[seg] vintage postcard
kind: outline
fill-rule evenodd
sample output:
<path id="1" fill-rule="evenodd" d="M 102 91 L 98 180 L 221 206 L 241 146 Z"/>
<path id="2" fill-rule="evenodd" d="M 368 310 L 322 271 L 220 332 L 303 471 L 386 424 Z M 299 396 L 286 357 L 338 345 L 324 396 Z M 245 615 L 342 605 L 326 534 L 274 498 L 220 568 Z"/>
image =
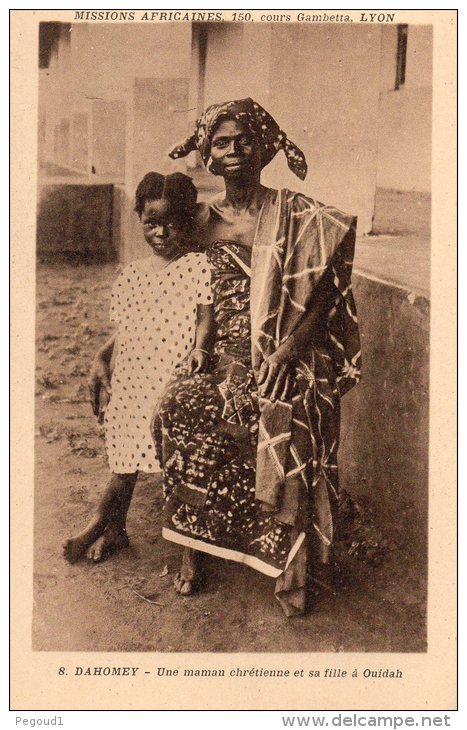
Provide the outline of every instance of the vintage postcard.
<path id="1" fill-rule="evenodd" d="M 16 710 L 118 709 L 451 710 L 456 708 L 456 63 L 456 10 L 11 10 L 12 224 L 12 370 L 11 707 Z"/>

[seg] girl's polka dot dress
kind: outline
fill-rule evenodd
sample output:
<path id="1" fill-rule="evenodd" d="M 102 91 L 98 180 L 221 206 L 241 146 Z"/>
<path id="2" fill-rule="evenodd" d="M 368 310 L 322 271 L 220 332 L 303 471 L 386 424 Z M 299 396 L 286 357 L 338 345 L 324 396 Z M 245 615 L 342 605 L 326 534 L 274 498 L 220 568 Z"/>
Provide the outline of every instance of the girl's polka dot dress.
<path id="1" fill-rule="evenodd" d="M 176 365 L 184 359 L 194 347 L 196 328 L 196 308 L 198 304 L 212 304 L 210 269 L 205 254 L 192 252 L 187 254 L 157 271 L 153 255 L 136 261 L 127 266 L 115 282 L 112 293 L 110 318 L 118 324 L 117 355 L 112 380 L 112 396 L 105 415 L 106 445 L 110 469 L 115 473 L 151 472 L 158 471 L 160 467 L 155 457 L 150 425 L 155 407 Z"/>

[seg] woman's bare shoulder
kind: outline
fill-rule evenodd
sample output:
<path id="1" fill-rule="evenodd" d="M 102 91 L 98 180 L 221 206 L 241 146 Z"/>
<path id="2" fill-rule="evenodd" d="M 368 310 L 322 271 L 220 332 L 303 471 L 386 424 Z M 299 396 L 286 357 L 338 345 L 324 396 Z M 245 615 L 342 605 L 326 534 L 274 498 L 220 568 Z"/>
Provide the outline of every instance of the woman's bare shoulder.
<path id="1" fill-rule="evenodd" d="M 198 245 L 201 250 L 206 250 L 217 236 L 217 228 L 221 225 L 223 220 L 222 209 L 220 205 L 220 200 L 216 202 L 215 198 L 209 201 L 198 205 L 198 211 L 195 223 L 195 239 Z"/>

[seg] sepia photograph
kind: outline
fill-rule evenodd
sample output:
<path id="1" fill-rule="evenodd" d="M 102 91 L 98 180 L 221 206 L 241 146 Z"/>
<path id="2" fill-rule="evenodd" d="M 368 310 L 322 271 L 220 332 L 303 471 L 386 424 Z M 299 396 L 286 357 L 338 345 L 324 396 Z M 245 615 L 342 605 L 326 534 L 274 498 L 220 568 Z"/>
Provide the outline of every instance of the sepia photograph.
<path id="1" fill-rule="evenodd" d="M 434 13 L 418 10 L 412 23 L 397 11 L 381 11 L 371 20 L 364 12 L 277 11 L 141 11 L 49 12 L 36 22 L 37 152 L 34 251 L 35 300 L 33 547 L 30 646 L 33 653 L 76 652 L 61 673 L 92 677 L 96 667 L 123 666 L 126 652 L 158 653 L 157 668 L 173 655 L 191 655 L 235 655 L 239 673 L 243 655 L 267 655 L 278 672 L 285 654 L 313 655 L 317 677 L 325 677 L 320 654 L 379 654 L 363 677 L 396 681 L 403 676 L 395 656 L 429 652 L 428 624 L 430 424 L 433 85 Z"/>

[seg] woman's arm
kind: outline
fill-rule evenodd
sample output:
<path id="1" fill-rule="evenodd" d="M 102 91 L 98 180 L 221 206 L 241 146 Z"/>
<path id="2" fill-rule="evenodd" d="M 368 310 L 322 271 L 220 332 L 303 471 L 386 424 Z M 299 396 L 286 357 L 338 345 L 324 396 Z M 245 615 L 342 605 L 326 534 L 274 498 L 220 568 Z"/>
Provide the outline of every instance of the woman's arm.
<path id="1" fill-rule="evenodd" d="M 214 308 L 213 304 L 201 304 L 197 306 L 197 324 L 195 344 L 195 348 L 199 348 L 209 350 L 212 345 L 212 341 L 214 336 Z"/>
<path id="2" fill-rule="evenodd" d="M 312 342 L 318 343 L 322 341 L 328 316 L 336 299 L 337 290 L 327 274 L 325 274 L 317 286 L 310 304 L 309 310 L 304 316 L 298 327 L 286 341 L 270 356 L 261 365 L 258 377 L 258 383 L 260 395 L 274 401 L 278 399 L 286 399 L 292 392 L 294 385 L 293 365 L 299 360 L 303 358 Z"/>
<path id="3" fill-rule="evenodd" d="M 188 367 L 191 372 L 201 372 L 206 368 L 209 358 L 209 353 L 211 349 L 215 333 L 214 308 L 213 304 L 197 305 L 197 322 L 195 342 L 194 348 L 188 359 Z"/>
<path id="4" fill-rule="evenodd" d="M 94 415 L 99 416 L 99 394 L 101 387 L 104 387 L 108 394 L 111 395 L 111 385 L 110 381 L 113 368 L 113 355 L 118 332 L 115 332 L 104 344 L 97 352 L 91 365 L 90 373 L 88 383 L 92 408 Z"/>
<path id="5" fill-rule="evenodd" d="M 296 361 L 301 359 L 305 356 L 311 342 L 318 343 L 322 342 L 325 334 L 328 317 L 331 310 L 335 303 L 337 293 L 339 293 L 326 271 L 326 273 L 318 284 L 312 298 L 308 311 L 305 315 L 297 328 L 283 345 L 287 353 L 289 358 Z"/>

